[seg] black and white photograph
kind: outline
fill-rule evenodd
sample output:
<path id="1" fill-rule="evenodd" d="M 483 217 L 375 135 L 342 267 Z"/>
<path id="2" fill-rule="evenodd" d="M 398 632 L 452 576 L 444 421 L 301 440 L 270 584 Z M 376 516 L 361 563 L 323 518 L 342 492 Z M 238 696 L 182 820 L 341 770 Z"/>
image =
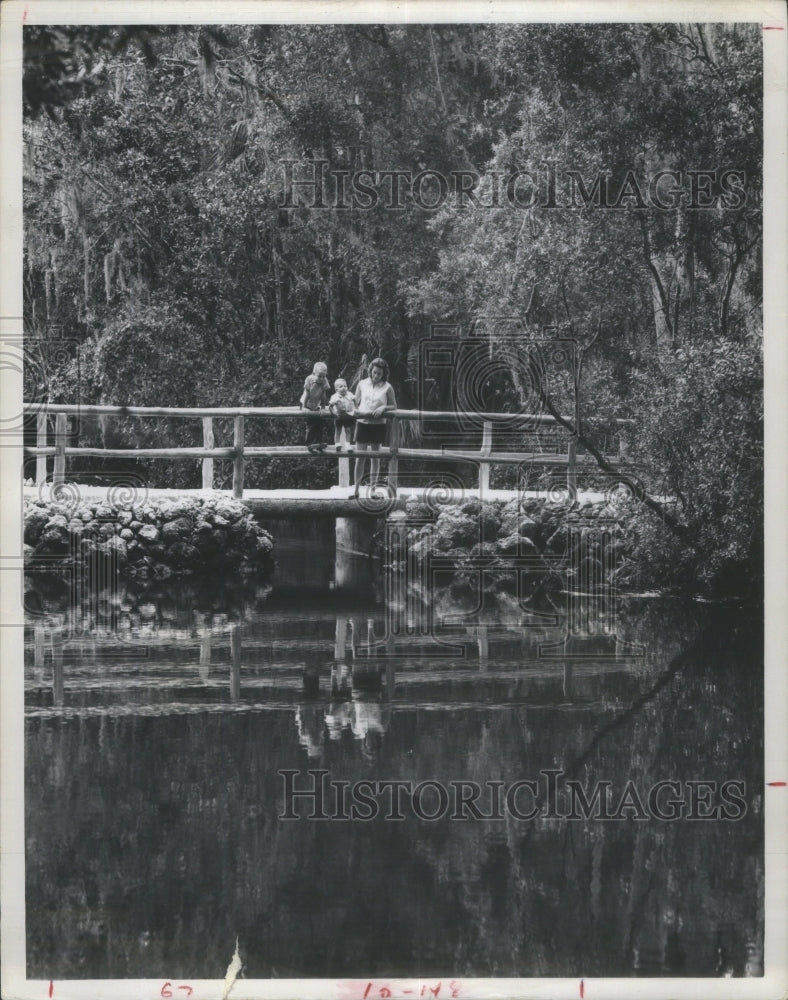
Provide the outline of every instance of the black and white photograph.
<path id="1" fill-rule="evenodd" d="M 11 3 L 2 9 L 2 475 L 2 996 L 15 1000 L 112 996 L 471 1000 L 492 997 L 775 997 L 786 992 L 786 702 L 786 13 L 782 4 L 371 4 Z"/>

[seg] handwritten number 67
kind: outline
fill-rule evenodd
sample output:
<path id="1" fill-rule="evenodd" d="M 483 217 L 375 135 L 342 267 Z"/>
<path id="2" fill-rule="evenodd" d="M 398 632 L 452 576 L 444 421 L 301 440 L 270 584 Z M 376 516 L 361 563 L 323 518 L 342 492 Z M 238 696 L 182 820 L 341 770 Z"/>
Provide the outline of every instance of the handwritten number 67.
<path id="1" fill-rule="evenodd" d="M 188 996 L 191 996 L 193 990 L 191 986 L 187 985 L 179 985 L 174 988 L 172 983 L 168 981 L 164 983 L 160 992 L 161 997 L 166 998 L 170 998 L 174 996 L 173 989 L 183 992 Z"/>

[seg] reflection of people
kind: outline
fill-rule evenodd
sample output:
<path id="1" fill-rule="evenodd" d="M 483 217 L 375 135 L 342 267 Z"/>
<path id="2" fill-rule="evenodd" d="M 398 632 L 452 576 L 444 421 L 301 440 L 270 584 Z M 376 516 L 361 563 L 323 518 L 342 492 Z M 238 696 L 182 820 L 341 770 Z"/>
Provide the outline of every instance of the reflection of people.
<path id="1" fill-rule="evenodd" d="M 331 700 L 325 716 L 325 720 L 330 740 L 335 741 L 340 739 L 344 731 L 350 729 L 352 724 L 350 699 L 352 686 L 352 678 L 350 670 L 345 663 L 337 663 L 332 667 L 331 676 Z"/>
<path id="2" fill-rule="evenodd" d="M 318 757 L 327 750 L 329 743 L 335 743 L 345 738 L 352 739 L 367 759 L 375 759 L 381 749 L 383 736 L 388 727 L 390 710 L 383 693 L 384 669 L 381 663 L 363 654 L 365 646 L 368 655 L 376 648 L 373 619 L 367 620 L 367 641 L 361 646 L 362 656 L 357 659 L 355 644 L 359 624 L 346 615 L 340 614 L 336 618 L 335 657 L 331 665 L 328 702 L 321 705 L 320 675 L 326 661 L 316 659 L 303 663 L 303 697 L 295 715 L 299 744 L 305 748 L 310 759 Z M 388 691 L 391 685 L 386 674 Z"/>
<path id="3" fill-rule="evenodd" d="M 332 699 L 340 698 L 349 699 L 352 691 L 352 675 L 349 667 L 344 662 L 336 663 L 332 666 L 330 681 Z"/>
<path id="4" fill-rule="evenodd" d="M 302 675 L 303 693 L 306 698 L 315 699 L 320 696 L 320 668 L 318 664 L 305 664 Z"/>
<path id="5" fill-rule="evenodd" d="M 298 735 L 299 744 L 305 748 L 310 758 L 319 757 L 323 743 L 324 713 L 322 707 L 311 705 L 297 706 L 295 718 Z"/>
<path id="6" fill-rule="evenodd" d="M 326 446 L 322 441 L 322 420 L 319 414 L 326 404 L 330 387 L 327 377 L 327 366 L 322 362 L 318 362 L 314 365 L 312 374 L 306 377 L 302 394 L 299 401 L 301 407 L 306 410 L 317 414 L 306 418 L 306 429 L 305 442 L 309 451 L 313 453 L 323 450 Z"/>
<path id="7" fill-rule="evenodd" d="M 386 439 L 387 428 L 384 414 L 396 409 L 396 401 L 393 388 L 388 382 L 388 364 L 381 358 L 375 358 L 370 364 L 368 378 L 360 381 L 355 393 L 356 419 L 356 448 L 359 453 L 355 466 L 356 495 L 365 472 L 367 459 L 362 455 L 369 450 L 377 452 Z M 370 483 L 374 486 L 378 481 L 380 458 L 370 458 Z"/>
<path id="8" fill-rule="evenodd" d="M 376 757 L 381 748 L 383 736 L 387 728 L 388 710 L 384 711 L 382 703 L 382 686 L 383 674 L 382 667 L 378 663 L 356 661 L 353 671 L 353 712 L 352 731 L 355 738 L 360 742 L 362 751 L 365 757 L 372 759 Z M 374 625 L 373 621 L 369 619 L 367 648 L 371 651 Z"/>
<path id="9" fill-rule="evenodd" d="M 358 698 L 354 693 L 352 731 L 354 736 L 359 739 L 364 739 L 370 732 L 382 734 L 386 732 L 382 716 L 382 706 L 380 701 L 366 698 Z"/>
<path id="10" fill-rule="evenodd" d="M 304 663 L 302 676 L 303 694 L 306 703 L 297 706 L 295 719 L 298 733 L 299 742 L 307 751 L 308 757 L 313 758 L 319 756 L 322 748 L 324 737 L 324 709 L 317 701 L 320 697 L 320 664 L 314 663 Z"/>
<path id="11" fill-rule="evenodd" d="M 360 741 L 362 752 L 366 758 L 372 759 L 377 756 L 381 748 L 383 736 L 387 728 L 383 718 L 381 702 L 363 693 L 360 698 L 354 690 L 353 703 L 353 717 L 351 725 L 353 736 Z"/>
<path id="12" fill-rule="evenodd" d="M 355 424 L 355 398 L 349 393 L 346 381 L 339 377 L 334 384 L 335 391 L 329 401 L 329 409 L 334 417 L 334 444 L 337 451 L 341 451 L 341 439 L 344 431 L 345 446 L 353 445 L 353 432 Z"/>

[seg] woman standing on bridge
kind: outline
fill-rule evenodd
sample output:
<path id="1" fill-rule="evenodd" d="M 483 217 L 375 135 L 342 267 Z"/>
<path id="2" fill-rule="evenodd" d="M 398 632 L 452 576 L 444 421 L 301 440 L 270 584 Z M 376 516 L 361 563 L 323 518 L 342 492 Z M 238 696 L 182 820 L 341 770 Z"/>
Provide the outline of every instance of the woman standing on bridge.
<path id="1" fill-rule="evenodd" d="M 363 455 L 368 449 L 375 453 L 386 440 L 387 426 L 384 414 L 396 409 L 396 401 L 393 387 L 387 382 L 389 371 L 388 364 L 381 358 L 375 358 L 370 364 L 368 378 L 361 380 L 358 385 L 355 396 L 356 412 L 356 449 L 360 454 L 355 463 L 355 493 L 357 497 L 364 476 L 367 460 Z M 375 486 L 378 481 L 380 458 L 370 458 L 370 485 Z"/>

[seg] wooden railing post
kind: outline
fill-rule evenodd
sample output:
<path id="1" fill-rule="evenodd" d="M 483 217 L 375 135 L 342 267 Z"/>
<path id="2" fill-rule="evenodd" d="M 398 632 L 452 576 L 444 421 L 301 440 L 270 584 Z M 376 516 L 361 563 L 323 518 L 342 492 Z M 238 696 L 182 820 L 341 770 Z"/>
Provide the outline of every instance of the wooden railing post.
<path id="1" fill-rule="evenodd" d="M 390 423 L 390 436 L 389 445 L 391 453 L 388 464 L 388 484 L 396 493 L 398 482 L 398 466 L 399 430 L 399 423 L 397 417 L 392 417 Z"/>
<path id="2" fill-rule="evenodd" d="M 213 490 L 214 462 L 213 458 L 204 458 L 202 461 L 202 490 Z M 205 449 L 213 449 L 215 444 L 213 428 L 213 419 L 210 417 L 202 417 L 203 435 L 203 445 Z"/>
<path id="3" fill-rule="evenodd" d="M 569 440 L 567 458 L 567 487 L 570 492 L 576 491 L 576 449 L 577 443 L 576 436 L 572 435 Z"/>
<path id="4" fill-rule="evenodd" d="M 479 464 L 479 486 L 480 498 L 484 498 L 485 495 L 489 493 L 490 475 L 490 463 L 484 462 Z M 481 451 L 481 456 L 490 456 L 492 449 L 492 422 L 485 420 L 483 426 L 483 433 Z"/>
<path id="5" fill-rule="evenodd" d="M 338 460 L 338 487 L 348 487 L 350 484 L 350 458 L 343 457 Z M 349 436 L 351 432 L 351 428 L 346 427 L 340 434 L 340 442 L 344 441 L 345 447 L 348 447 Z"/>
<path id="6" fill-rule="evenodd" d="M 40 448 L 46 447 L 47 443 L 47 413 L 44 408 L 37 413 L 37 428 L 36 445 Z M 44 454 L 36 457 L 36 485 L 40 486 L 46 482 L 47 476 L 47 458 Z"/>
<path id="7" fill-rule="evenodd" d="M 53 488 L 63 484 L 65 480 L 65 450 L 67 438 L 68 420 L 68 416 L 64 413 L 57 413 L 55 427 L 55 452 L 53 468 Z"/>
<path id="8" fill-rule="evenodd" d="M 338 461 L 338 485 L 341 487 L 348 487 L 350 484 L 350 459 L 346 457 L 341 457 Z"/>
<path id="9" fill-rule="evenodd" d="M 244 448 L 245 440 L 244 419 L 244 415 L 239 415 L 234 418 L 234 436 L 233 445 L 235 450 L 235 454 L 233 468 L 233 495 L 235 499 L 242 499 L 244 487 Z"/>

